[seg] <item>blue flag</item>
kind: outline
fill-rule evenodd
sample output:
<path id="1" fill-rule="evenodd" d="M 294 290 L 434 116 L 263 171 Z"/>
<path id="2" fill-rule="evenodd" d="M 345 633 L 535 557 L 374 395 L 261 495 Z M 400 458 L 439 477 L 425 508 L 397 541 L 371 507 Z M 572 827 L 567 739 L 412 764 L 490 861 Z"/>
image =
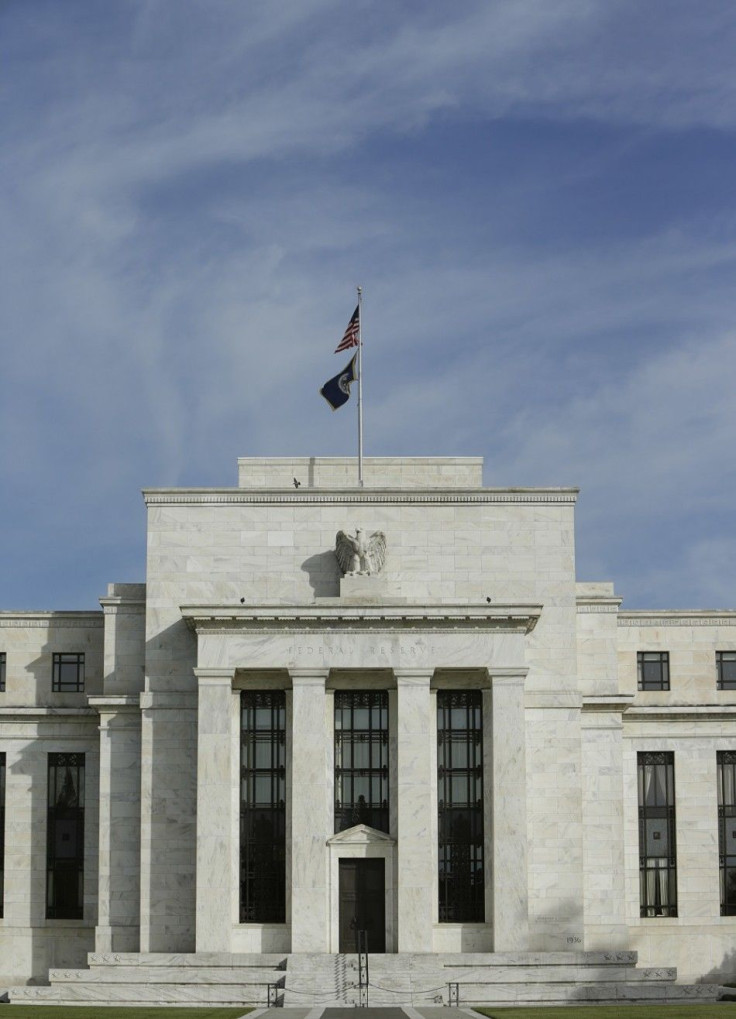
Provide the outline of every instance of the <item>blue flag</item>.
<path id="1" fill-rule="evenodd" d="M 356 380 L 355 365 L 357 354 L 350 361 L 345 369 L 326 382 L 320 390 L 321 394 L 334 410 L 338 409 L 348 401 L 350 394 L 350 384 Z"/>

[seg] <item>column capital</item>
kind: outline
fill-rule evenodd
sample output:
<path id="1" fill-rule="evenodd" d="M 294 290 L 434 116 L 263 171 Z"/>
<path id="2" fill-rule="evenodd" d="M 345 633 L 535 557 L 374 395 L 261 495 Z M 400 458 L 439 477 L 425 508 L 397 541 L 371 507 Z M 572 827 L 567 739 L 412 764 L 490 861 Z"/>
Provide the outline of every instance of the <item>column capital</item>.
<path id="1" fill-rule="evenodd" d="M 429 686 L 434 675 L 434 668 L 428 668 L 403 668 L 393 669 L 393 673 L 396 681 L 397 686 L 415 686 L 419 687 L 424 686 Z"/>
<path id="2" fill-rule="evenodd" d="M 221 667 L 195 667 L 193 671 L 198 680 L 199 687 L 206 683 L 228 682 L 232 684 L 235 674 L 235 670 L 231 667 L 227 668 Z"/>
<path id="3" fill-rule="evenodd" d="M 288 671 L 293 686 L 324 686 L 329 676 L 330 668 L 289 668 Z"/>
<path id="4" fill-rule="evenodd" d="M 488 671 L 491 684 L 491 688 L 523 686 L 529 671 L 528 666 L 514 666 L 516 667 L 496 668 L 489 668 Z"/>

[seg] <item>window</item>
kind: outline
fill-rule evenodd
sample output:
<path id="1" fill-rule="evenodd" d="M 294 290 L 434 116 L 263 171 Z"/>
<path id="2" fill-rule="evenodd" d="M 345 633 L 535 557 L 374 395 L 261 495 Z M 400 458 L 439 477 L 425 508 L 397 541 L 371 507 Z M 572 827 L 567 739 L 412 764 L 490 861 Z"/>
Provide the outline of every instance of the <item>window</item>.
<path id="1" fill-rule="evenodd" d="M 643 691 L 652 690 L 670 690 L 669 669 L 669 652 L 637 652 L 638 689 Z"/>
<path id="2" fill-rule="evenodd" d="M 389 829 L 388 768 L 388 694 L 386 690 L 363 691 L 335 691 L 335 831 L 339 832 L 361 823 L 388 833 Z"/>
<path id="3" fill-rule="evenodd" d="M 641 917 L 677 916 L 675 811 L 674 756 L 672 752 L 638 753 L 639 848 L 640 856 L 640 913 Z"/>
<path id="4" fill-rule="evenodd" d="M 730 751 L 717 752 L 718 811 L 720 885 L 720 895 L 721 915 L 728 916 L 736 915 L 736 752 Z"/>
<path id="5" fill-rule="evenodd" d="M 5 815 L 5 792 L 6 770 L 6 758 L 4 753 L 0 753 L 0 918 L 3 917 L 4 891 L 4 869 Z"/>
<path id="6" fill-rule="evenodd" d="M 81 919 L 83 915 L 84 838 L 84 803 L 85 755 L 80 753 L 53 753 L 48 755 L 47 877 L 47 918 Z"/>
<path id="7" fill-rule="evenodd" d="M 437 698 L 438 780 L 439 922 L 484 922 L 483 752 L 482 725 L 482 691 L 449 691 L 440 690 Z"/>
<path id="8" fill-rule="evenodd" d="M 731 690 L 736 689 L 736 651 L 716 651 L 717 680 L 717 688 L 721 690 Z"/>
<path id="9" fill-rule="evenodd" d="M 53 653 L 53 668 L 52 691 L 57 692 L 82 692 L 84 688 L 84 653 Z"/>
<path id="10" fill-rule="evenodd" d="M 281 690 L 245 691 L 241 695 L 240 887 L 240 923 L 285 923 L 285 860 L 286 848 L 285 763 L 286 734 L 285 725 L 285 693 Z"/>
<path id="11" fill-rule="evenodd" d="M 0 692 L 4 692 L 6 688 L 6 652 L 0 652 Z"/>

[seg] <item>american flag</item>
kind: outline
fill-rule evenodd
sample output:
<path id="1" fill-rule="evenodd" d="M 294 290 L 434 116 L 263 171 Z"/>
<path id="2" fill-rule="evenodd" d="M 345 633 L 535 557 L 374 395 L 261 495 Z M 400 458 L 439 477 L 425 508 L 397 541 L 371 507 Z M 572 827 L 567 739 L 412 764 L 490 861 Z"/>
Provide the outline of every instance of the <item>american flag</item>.
<path id="1" fill-rule="evenodd" d="M 335 353 L 354 347 L 358 347 L 360 343 L 360 327 L 359 304 L 355 310 L 352 316 L 341 341 L 335 351 Z"/>

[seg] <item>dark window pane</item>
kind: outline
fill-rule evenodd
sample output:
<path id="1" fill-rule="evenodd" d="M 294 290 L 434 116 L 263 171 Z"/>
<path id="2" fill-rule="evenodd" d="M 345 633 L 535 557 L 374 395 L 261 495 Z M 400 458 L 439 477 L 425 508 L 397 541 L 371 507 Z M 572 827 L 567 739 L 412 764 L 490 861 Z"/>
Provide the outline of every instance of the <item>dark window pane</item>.
<path id="1" fill-rule="evenodd" d="M 240 923 L 285 923 L 285 692 L 275 691 L 245 691 L 241 696 L 240 907 Z"/>
<path id="2" fill-rule="evenodd" d="M 6 653 L 2 652 L 0 655 L 0 692 L 4 692 L 6 688 Z"/>
<path id="3" fill-rule="evenodd" d="M 53 653 L 52 691 L 56 692 L 82 692 L 84 688 L 84 653 Z"/>
<path id="4" fill-rule="evenodd" d="M 717 689 L 736 689 L 736 651 L 716 651 L 717 677 Z"/>
<path id="5" fill-rule="evenodd" d="M 677 916 L 674 766 L 674 755 L 670 752 L 638 753 L 640 885 L 640 912 L 642 917 Z"/>
<path id="6" fill-rule="evenodd" d="M 0 753 L 0 917 L 3 917 L 4 889 L 4 870 L 5 816 L 5 796 L 6 768 L 6 757 L 5 753 Z"/>
<path id="7" fill-rule="evenodd" d="M 84 838 L 84 790 L 85 754 L 56 753 L 48 755 L 47 865 L 47 918 L 81 919 L 83 915 Z"/>
<path id="8" fill-rule="evenodd" d="M 364 691 L 335 691 L 335 831 L 340 832 L 361 823 L 385 832 L 389 832 L 388 785 L 388 695 L 386 690 Z"/>
<path id="9" fill-rule="evenodd" d="M 482 693 L 478 691 L 438 691 L 438 698 L 438 844 L 439 922 L 484 922 L 484 869 L 482 746 Z"/>
<path id="10" fill-rule="evenodd" d="M 638 690 L 669 690 L 670 686 L 669 679 L 669 652 L 637 652 Z"/>

